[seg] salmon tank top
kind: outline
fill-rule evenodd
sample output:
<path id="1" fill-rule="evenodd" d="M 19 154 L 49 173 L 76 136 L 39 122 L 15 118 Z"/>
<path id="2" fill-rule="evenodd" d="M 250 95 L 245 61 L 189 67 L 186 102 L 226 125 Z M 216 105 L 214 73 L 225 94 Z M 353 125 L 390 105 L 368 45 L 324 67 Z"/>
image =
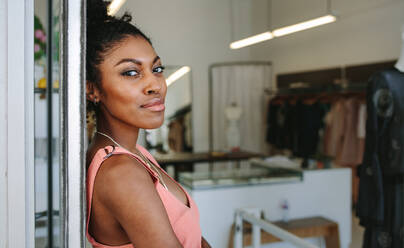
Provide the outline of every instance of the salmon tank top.
<path id="1" fill-rule="evenodd" d="M 134 246 L 130 243 L 124 245 L 116 246 L 107 245 L 97 242 L 88 232 L 94 183 L 97 173 L 103 162 L 109 157 L 115 154 L 127 154 L 134 157 L 145 167 L 152 177 L 156 179 L 155 187 L 159 195 L 166 210 L 171 225 L 178 239 L 184 248 L 201 248 L 201 232 L 199 220 L 199 214 L 197 206 L 186 190 L 163 170 L 162 171 L 172 180 L 178 185 L 185 194 L 189 203 L 189 207 L 179 200 L 169 191 L 164 188 L 159 181 L 157 174 L 147 166 L 143 160 L 138 156 L 121 147 L 115 147 L 110 145 L 97 151 L 92 160 L 87 171 L 87 179 L 86 183 L 87 187 L 87 211 L 86 232 L 86 236 L 91 245 L 96 248 L 106 248 L 110 247 L 119 248 L 134 248 Z M 147 150 L 141 146 L 137 144 L 137 149 L 156 166 L 160 168 L 157 162 Z"/>

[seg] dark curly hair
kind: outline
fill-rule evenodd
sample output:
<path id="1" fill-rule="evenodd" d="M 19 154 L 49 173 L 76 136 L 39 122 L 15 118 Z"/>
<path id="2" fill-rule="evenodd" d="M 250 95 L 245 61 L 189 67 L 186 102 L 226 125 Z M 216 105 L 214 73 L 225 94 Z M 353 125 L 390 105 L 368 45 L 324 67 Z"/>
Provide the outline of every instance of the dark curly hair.
<path id="1" fill-rule="evenodd" d="M 152 46 L 151 40 L 142 32 L 135 25 L 131 24 L 132 16 L 127 12 L 120 18 L 108 15 L 107 9 L 110 2 L 105 2 L 101 0 L 87 0 L 87 23 L 86 46 L 86 80 L 96 85 L 99 90 L 102 90 L 101 85 L 101 74 L 99 70 L 99 66 L 103 61 L 106 54 L 120 42 L 131 36 L 140 37 L 144 38 Z M 87 123 L 90 123 L 89 115 L 95 119 L 95 112 L 97 111 L 97 107 L 92 102 L 87 100 Z"/>

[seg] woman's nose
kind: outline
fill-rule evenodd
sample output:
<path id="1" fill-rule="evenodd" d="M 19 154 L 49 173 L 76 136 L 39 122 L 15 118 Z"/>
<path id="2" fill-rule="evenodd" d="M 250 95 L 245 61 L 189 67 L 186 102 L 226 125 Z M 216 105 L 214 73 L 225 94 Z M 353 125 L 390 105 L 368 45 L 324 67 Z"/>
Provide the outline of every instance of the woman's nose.
<path id="1" fill-rule="evenodd" d="M 159 93 L 162 87 L 162 84 L 158 78 L 153 74 L 146 78 L 147 82 L 146 86 L 144 89 L 144 93 L 147 94 L 154 94 Z"/>

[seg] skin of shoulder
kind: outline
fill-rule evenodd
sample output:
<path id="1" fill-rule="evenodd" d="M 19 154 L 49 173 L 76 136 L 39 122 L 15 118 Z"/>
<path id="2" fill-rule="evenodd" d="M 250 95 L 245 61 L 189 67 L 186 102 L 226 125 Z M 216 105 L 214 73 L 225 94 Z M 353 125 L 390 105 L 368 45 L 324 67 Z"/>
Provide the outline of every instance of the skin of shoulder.
<path id="1" fill-rule="evenodd" d="M 93 194 L 99 199 L 101 204 L 115 217 L 127 234 L 131 242 L 135 247 L 140 248 L 146 247 L 150 248 L 164 247 L 173 248 L 182 247 L 175 234 L 172 228 L 164 206 L 155 187 L 154 181 L 145 167 L 137 160 L 126 155 L 114 155 L 104 161 L 97 174 L 96 181 L 97 187 Z"/>

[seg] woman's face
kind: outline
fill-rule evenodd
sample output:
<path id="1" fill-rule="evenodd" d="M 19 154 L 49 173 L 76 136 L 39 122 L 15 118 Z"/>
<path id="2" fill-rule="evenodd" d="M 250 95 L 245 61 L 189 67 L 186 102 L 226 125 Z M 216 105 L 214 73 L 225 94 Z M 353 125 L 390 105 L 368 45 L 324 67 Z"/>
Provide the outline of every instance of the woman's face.
<path id="1" fill-rule="evenodd" d="M 105 56 L 104 61 L 100 64 L 99 69 L 102 78 L 101 82 L 102 94 L 100 95 L 101 109 L 104 116 L 107 117 L 117 119 L 129 125 L 145 129 L 152 129 L 160 127 L 164 120 L 164 105 L 167 88 L 165 79 L 163 75 L 163 68 L 160 59 L 153 48 L 144 38 L 130 36 L 122 41 L 108 52 Z"/>

